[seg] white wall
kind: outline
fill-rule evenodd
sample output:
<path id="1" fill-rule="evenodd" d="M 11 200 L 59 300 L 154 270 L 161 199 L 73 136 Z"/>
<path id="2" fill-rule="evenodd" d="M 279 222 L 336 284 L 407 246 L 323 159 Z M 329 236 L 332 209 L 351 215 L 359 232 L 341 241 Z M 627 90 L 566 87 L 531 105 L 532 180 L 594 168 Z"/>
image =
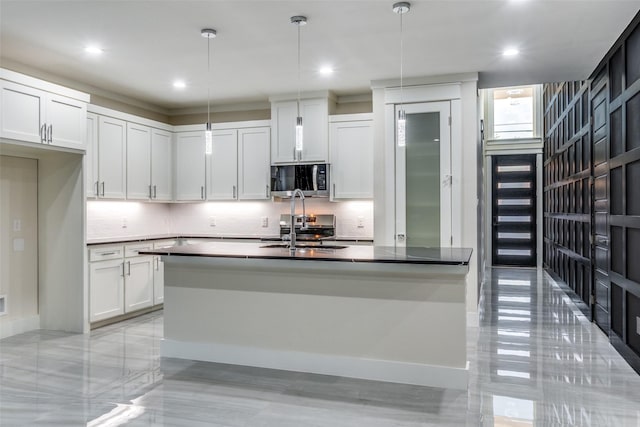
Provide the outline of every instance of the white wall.
<path id="1" fill-rule="evenodd" d="M 154 236 L 168 234 L 176 235 L 247 236 L 265 237 L 279 235 L 279 215 L 290 211 L 289 200 L 280 202 L 260 201 L 214 202 L 174 204 L 165 204 L 119 201 L 88 201 L 87 206 L 87 240 L 124 237 Z M 305 199 L 307 213 L 320 214 L 334 213 L 337 219 L 336 231 L 337 237 L 351 239 L 373 239 L 373 202 L 369 200 L 363 201 L 346 201 L 333 203 L 325 199 Z M 300 202 L 296 200 L 296 212 L 301 212 Z M 267 217 L 268 227 L 262 227 L 262 220 Z M 362 216 L 362 227 L 357 226 Z"/>
<path id="2" fill-rule="evenodd" d="M 29 329 L 45 329 L 75 332 L 86 332 L 88 328 L 86 305 L 87 291 L 85 277 L 86 254 L 85 235 L 86 230 L 85 213 L 85 201 L 83 185 L 83 154 L 75 150 L 60 149 L 56 147 L 0 139 L 0 154 L 9 156 L 25 158 L 37 163 L 37 202 L 34 210 L 37 214 L 37 257 L 33 256 L 38 262 L 30 269 L 37 274 L 37 298 L 39 322 L 29 321 Z M 3 252 L 0 257 L 4 261 L 8 255 Z M 25 252 L 29 245 L 25 238 Z"/>
<path id="3" fill-rule="evenodd" d="M 7 156 L 0 156 L 0 233 L 2 237 L 0 241 L 0 295 L 5 297 L 5 315 L 0 314 L 0 338 L 39 328 L 38 303 L 38 276 L 37 171 L 37 160 Z M 13 223 L 19 220 L 19 224 Z"/>

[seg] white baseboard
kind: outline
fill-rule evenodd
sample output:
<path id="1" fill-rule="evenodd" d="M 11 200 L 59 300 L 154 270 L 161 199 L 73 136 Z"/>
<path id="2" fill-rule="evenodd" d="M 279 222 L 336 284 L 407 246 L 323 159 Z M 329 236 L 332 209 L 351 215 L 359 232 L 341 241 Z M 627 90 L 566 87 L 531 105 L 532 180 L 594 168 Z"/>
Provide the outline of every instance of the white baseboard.
<path id="1" fill-rule="evenodd" d="M 362 358 L 324 354 L 315 354 L 299 352 L 245 347 L 213 343 L 187 342 L 165 339 L 161 342 L 161 357 L 167 357 L 266 368 L 337 376 L 406 384 L 467 390 L 469 364 L 464 368 Z"/>
<path id="2" fill-rule="evenodd" d="M 6 320 L 6 321 L 0 318 L 0 339 L 6 338 L 15 335 L 34 330 L 40 329 L 40 316 L 38 315 L 28 317 L 16 319 Z"/>

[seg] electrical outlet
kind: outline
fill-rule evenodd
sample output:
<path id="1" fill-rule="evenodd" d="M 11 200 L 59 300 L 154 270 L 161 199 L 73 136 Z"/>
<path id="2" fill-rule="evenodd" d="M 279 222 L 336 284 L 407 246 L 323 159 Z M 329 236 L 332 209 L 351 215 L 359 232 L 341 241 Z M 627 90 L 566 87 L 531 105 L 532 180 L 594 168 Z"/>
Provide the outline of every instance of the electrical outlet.
<path id="1" fill-rule="evenodd" d="M 127 219 L 128 218 L 124 217 L 122 219 L 122 228 L 127 228 Z"/>
<path id="2" fill-rule="evenodd" d="M 22 238 L 15 238 L 17 239 L 13 239 L 13 248 L 14 252 L 23 252 L 25 249 L 25 240 Z"/>
<path id="3" fill-rule="evenodd" d="M 211 227 L 215 227 L 216 225 L 216 218 L 212 216 L 210 217 L 209 218 L 209 226 Z"/>
<path id="4" fill-rule="evenodd" d="M 16 232 L 20 232 L 21 230 L 21 220 L 19 219 L 14 219 L 13 222 L 13 231 Z"/>
<path id="5" fill-rule="evenodd" d="M 263 228 L 267 228 L 268 226 L 268 217 L 262 217 L 261 220 L 261 224 Z"/>
<path id="6" fill-rule="evenodd" d="M 364 217 L 362 216 L 358 216 L 357 219 L 357 227 L 360 228 L 364 228 Z"/>

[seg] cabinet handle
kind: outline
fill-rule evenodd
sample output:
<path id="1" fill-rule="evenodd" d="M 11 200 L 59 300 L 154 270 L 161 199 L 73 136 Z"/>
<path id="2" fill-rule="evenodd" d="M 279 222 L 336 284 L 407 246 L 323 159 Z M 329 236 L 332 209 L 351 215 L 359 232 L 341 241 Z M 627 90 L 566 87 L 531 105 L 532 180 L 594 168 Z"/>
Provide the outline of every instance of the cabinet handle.
<path id="1" fill-rule="evenodd" d="M 130 276 L 131 276 L 131 262 L 129 261 L 127 261 L 127 271 L 128 269 L 127 275 Z"/>
<path id="2" fill-rule="evenodd" d="M 296 161 L 297 154 L 295 145 L 294 143 L 293 152 L 293 160 Z"/>
<path id="3" fill-rule="evenodd" d="M 125 263 L 123 263 L 125 262 L 121 263 L 122 271 L 121 276 L 124 277 L 125 275 Z"/>
<path id="4" fill-rule="evenodd" d="M 204 186 L 201 186 L 201 199 L 204 200 Z"/>
<path id="5" fill-rule="evenodd" d="M 44 124 L 42 124 L 41 128 L 40 126 L 40 131 L 41 143 L 44 143 L 46 140 L 46 123 Z"/>
<path id="6" fill-rule="evenodd" d="M 149 190 L 148 194 L 150 199 L 153 199 L 152 192 L 152 187 L 150 184 L 148 187 L 148 192 Z"/>
<path id="7" fill-rule="evenodd" d="M 155 260 L 155 267 L 154 267 L 157 272 L 159 269 L 159 257 L 155 257 L 154 262 Z"/>
<path id="8" fill-rule="evenodd" d="M 156 185 L 153 185 L 153 198 L 156 199 L 157 197 L 157 190 Z"/>
<path id="9" fill-rule="evenodd" d="M 52 124 L 50 124 L 49 127 L 49 133 L 48 142 L 51 143 L 52 143 Z"/>
<path id="10" fill-rule="evenodd" d="M 94 193 L 97 198 L 99 195 L 99 181 L 96 181 L 95 184 L 95 193 Z"/>
<path id="11" fill-rule="evenodd" d="M 235 199 L 236 199 L 236 188 L 235 184 L 232 188 L 232 198 Z"/>
<path id="12" fill-rule="evenodd" d="M 333 196 L 335 199 L 336 193 L 336 186 L 335 181 L 332 185 L 333 192 Z"/>
<path id="13" fill-rule="evenodd" d="M 103 256 L 114 255 L 117 253 L 114 251 L 110 252 L 104 252 L 99 255 Z"/>
<path id="14" fill-rule="evenodd" d="M 268 200 L 269 197 L 269 185 L 266 185 L 266 191 L 265 195 Z"/>
<path id="15" fill-rule="evenodd" d="M 104 180 L 101 184 L 102 191 L 101 192 L 101 196 L 104 197 L 105 195 L 105 184 Z"/>

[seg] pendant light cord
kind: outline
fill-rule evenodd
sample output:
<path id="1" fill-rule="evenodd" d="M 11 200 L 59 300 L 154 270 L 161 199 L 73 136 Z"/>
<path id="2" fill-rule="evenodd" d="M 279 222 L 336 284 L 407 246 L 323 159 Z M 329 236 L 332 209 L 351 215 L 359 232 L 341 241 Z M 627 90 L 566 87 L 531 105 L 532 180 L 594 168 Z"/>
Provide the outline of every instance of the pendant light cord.
<path id="1" fill-rule="evenodd" d="M 211 71 L 210 58 L 211 54 L 210 45 L 211 37 L 207 37 L 207 52 L 208 50 L 207 59 L 207 78 L 208 82 L 207 87 L 207 95 L 208 93 L 207 100 L 207 130 L 210 130 L 211 126 L 210 115 L 210 102 L 211 80 Z"/>
<path id="2" fill-rule="evenodd" d="M 300 46 L 300 22 L 296 25 L 297 27 L 297 73 L 298 80 L 297 103 L 297 116 L 300 117 L 300 94 L 301 82 L 300 63 L 301 65 L 300 57 L 301 53 Z"/>
<path id="3" fill-rule="evenodd" d="M 403 14 L 405 13 L 399 13 L 400 17 L 400 100 L 401 108 L 403 108 Z"/>

